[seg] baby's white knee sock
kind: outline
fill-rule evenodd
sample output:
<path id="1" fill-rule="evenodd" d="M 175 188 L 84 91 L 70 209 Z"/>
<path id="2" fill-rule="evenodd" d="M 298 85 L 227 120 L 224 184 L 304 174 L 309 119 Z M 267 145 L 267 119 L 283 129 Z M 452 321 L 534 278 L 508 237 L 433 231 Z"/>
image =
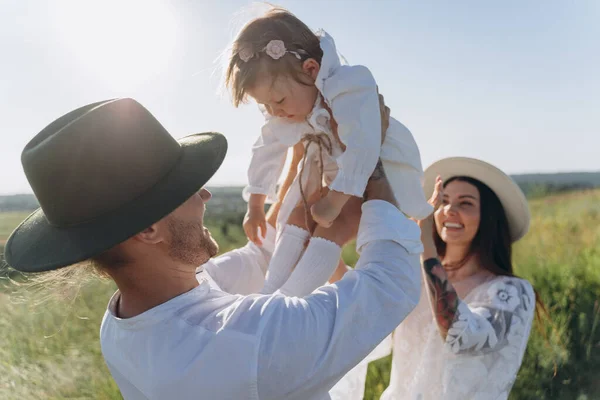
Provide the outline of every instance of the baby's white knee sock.
<path id="1" fill-rule="evenodd" d="M 289 278 L 283 285 L 280 290 L 283 295 L 302 297 L 311 293 L 317 288 L 326 284 L 328 280 L 336 269 L 342 250 L 336 243 L 320 237 L 313 237 L 299 262 Z"/>
<path id="2" fill-rule="evenodd" d="M 269 294 L 273 293 L 277 290 L 286 282 L 304 251 L 306 242 L 309 237 L 309 232 L 302 228 L 289 224 L 284 226 L 268 267 L 265 283 L 261 292 L 263 294 Z"/>

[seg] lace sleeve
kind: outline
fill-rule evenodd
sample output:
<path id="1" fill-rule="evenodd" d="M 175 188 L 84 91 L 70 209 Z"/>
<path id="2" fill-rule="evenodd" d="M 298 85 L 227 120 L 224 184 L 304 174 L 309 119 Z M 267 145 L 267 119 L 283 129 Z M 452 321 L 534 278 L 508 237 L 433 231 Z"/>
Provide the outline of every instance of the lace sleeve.
<path id="1" fill-rule="evenodd" d="M 535 296 L 531 285 L 527 282 L 517 278 L 509 277 L 500 277 L 495 279 L 481 288 L 473 289 L 479 291 L 478 296 L 467 304 L 459 298 L 454 288 L 449 281 L 443 268 L 437 259 L 425 260 L 424 270 L 434 316 L 442 338 L 453 353 L 482 353 L 500 350 L 511 341 L 520 340 L 527 334 L 532 322 L 535 303 Z"/>
<path id="2" fill-rule="evenodd" d="M 509 344 L 517 344 L 527 339 L 529 329 L 533 319 L 535 303 L 535 295 L 531 286 L 525 281 L 516 278 L 504 277 L 495 280 L 485 288 L 481 299 L 470 304 L 459 301 L 455 316 L 446 337 L 446 343 L 453 353 L 483 353 L 501 350 Z"/>

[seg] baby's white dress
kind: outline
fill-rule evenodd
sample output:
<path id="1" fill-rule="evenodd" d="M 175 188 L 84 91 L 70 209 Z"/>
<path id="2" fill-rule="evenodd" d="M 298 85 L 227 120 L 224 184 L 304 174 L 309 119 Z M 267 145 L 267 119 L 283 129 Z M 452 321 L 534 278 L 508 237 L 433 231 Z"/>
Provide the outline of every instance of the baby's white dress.
<path id="1" fill-rule="evenodd" d="M 344 65 L 337 51 L 332 37 L 320 30 L 319 35 L 323 56 L 320 70 L 315 83 L 320 93 L 310 115 L 302 122 L 295 122 L 279 117 L 271 116 L 263 110 L 266 120 L 260 136 L 253 146 L 251 162 L 248 171 L 248 185 L 244 190 L 244 198 L 248 199 L 250 194 L 266 194 L 268 201 L 276 201 L 276 186 L 283 170 L 288 149 L 304 139 L 305 135 L 326 135 L 332 145 L 331 155 L 313 142 L 306 153 L 306 165 L 302 178 L 304 192 L 308 195 L 320 186 L 321 152 L 323 159 L 324 182 L 330 189 L 351 195 L 362 197 L 368 180 L 380 157 L 400 208 L 405 214 L 420 220 L 431 213 L 432 208 L 425 199 L 421 182 L 423 173 L 419 150 L 411 132 L 397 120 L 390 118 L 389 125 L 383 145 L 381 145 L 381 120 L 377 84 L 367 67 Z M 302 200 L 299 184 L 301 163 L 295 180 L 285 197 L 278 218 L 278 231 L 285 224 L 295 206 Z M 331 127 L 331 116 L 323 104 L 323 100 L 331 110 L 336 123 L 339 138 L 346 147 L 344 151 L 334 136 Z"/>

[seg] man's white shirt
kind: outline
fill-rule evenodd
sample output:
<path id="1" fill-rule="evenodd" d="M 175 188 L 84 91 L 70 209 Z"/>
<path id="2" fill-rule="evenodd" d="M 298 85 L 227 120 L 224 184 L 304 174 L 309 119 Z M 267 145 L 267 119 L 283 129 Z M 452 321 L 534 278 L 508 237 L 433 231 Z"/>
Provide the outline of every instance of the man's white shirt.
<path id="1" fill-rule="evenodd" d="M 272 248 L 250 244 L 209 261 L 198 275 L 199 286 L 135 317 L 122 320 L 114 315 L 120 292 L 116 293 L 110 301 L 101 326 L 101 342 L 104 358 L 125 399 L 279 399 L 317 400 L 329 398 L 328 392 L 340 378 L 368 355 L 410 312 L 419 301 L 420 287 L 419 255 L 422 250 L 419 227 L 388 202 L 373 200 L 364 204 L 357 242 L 361 256 L 355 268 L 335 284 L 323 286 L 304 298 L 287 297 L 279 293 L 268 295 L 253 294 L 262 287 Z"/>

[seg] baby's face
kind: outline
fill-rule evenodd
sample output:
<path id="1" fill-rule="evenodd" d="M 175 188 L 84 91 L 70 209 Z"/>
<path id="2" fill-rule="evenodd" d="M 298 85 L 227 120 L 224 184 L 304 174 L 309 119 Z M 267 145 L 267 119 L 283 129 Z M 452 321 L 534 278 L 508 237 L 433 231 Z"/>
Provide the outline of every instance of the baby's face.
<path id="1" fill-rule="evenodd" d="M 268 113 L 274 116 L 285 118 L 291 121 L 300 122 L 305 120 L 308 115 L 312 112 L 318 93 L 318 89 L 313 84 L 318 72 L 318 65 L 315 61 L 317 68 L 305 68 L 306 78 L 312 84 L 304 84 L 299 82 L 289 75 L 281 75 L 274 79 L 269 76 L 265 76 L 259 79 L 256 85 L 247 91 L 248 95 L 265 107 Z M 305 65 L 311 64 L 313 60 L 309 60 Z"/>

